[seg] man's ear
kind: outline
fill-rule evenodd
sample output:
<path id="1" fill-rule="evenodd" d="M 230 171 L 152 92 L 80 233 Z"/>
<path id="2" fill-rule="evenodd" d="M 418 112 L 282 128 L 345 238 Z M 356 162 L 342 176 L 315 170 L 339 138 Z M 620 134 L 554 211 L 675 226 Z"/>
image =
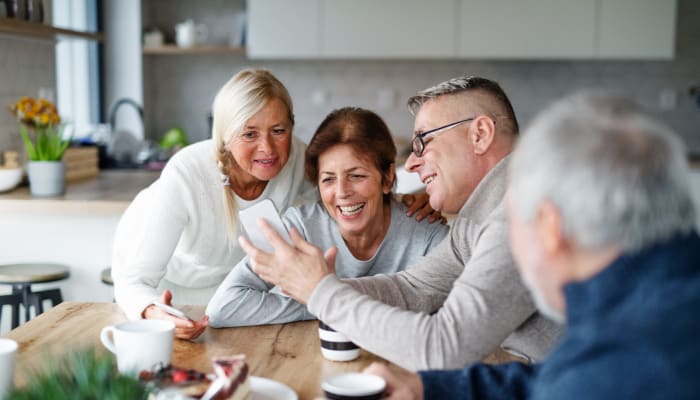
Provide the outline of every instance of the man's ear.
<path id="1" fill-rule="evenodd" d="M 562 230 L 563 230 L 561 214 L 559 210 L 554 204 L 547 200 L 540 205 L 535 222 L 537 239 L 545 253 L 547 258 L 551 259 L 558 258 L 565 249 L 566 246 Z"/>
<path id="2" fill-rule="evenodd" d="M 486 153 L 491 146 L 495 138 L 495 122 L 490 118 L 482 115 L 475 118 L 475 119 L 471 125 L 470 131 L 472 144 L 475 154 L 480 155 Z"/>

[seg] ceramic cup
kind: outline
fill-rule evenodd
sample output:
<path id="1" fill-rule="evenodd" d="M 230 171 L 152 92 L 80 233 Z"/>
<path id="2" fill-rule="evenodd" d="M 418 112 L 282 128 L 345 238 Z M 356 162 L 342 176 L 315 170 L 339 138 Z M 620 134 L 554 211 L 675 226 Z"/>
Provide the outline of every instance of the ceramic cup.
<path id="1" fill-rule="evenodd" d="M 202 24 L 195 24 L 193 20 L 189 19 L 181 23 L 176 24 L 175 29 L 175 41 L 178 47 L 188 48 L 205 42 L 208 35 L 208 28 Z"/>
<path id="2" fill-rule="evenodd" d="M 13 387 L 15 363 L 15 360 L 18 347 L 17 343 L 13 340 L 4 338 L 0 338 L 0 398 L 4 398 L 5 394 L 10 391 Z"/>
<path id="3" fill-rule="evenodd" d="M 159 363 L 166 365 L 171 362 L 175 326 L 174 322 L 161 320 L 138 320 L 126 322 L 111 326 L 107 326 L 102 329 L 100 338 L 106 348 L 116 355 L 118 369 L 123 374 L 137 374 L 142 370 L 149 370 Z"/>
<path id="4" fill-rule="evenodd" d="M 326 359 L 334 361 L 350 361 L 359 357 L 360 353 L 359 347 L 352 342 L 343 334 L 336 331 L 321 321 L 319 321 L 319 333 L 321 344 L 321 350 L 322 354 Z"/>
<path id="5" fill-rule="evenodd" d="M 384 379 L 376 375 L 360 373 L 342 373 L 327 377 L 322 382 L 322 389 L 326 398 L 332 400 L 378 400 L 382 398 L 386 383 Z"/>

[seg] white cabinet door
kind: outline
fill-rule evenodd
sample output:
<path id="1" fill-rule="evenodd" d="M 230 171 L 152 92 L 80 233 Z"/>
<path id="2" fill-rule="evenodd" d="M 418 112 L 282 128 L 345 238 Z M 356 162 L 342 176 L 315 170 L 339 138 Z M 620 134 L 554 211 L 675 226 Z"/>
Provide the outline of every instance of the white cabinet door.
<path id="1" fill-rule="evenodd" d="M 248 19 L 247 34 L 247 53 L 249 58 L 314 58 L 320 55 L 320 0 L 247 0 Z"/>
<path id="2" fill-rule="evenodd" d="M 599 0 L 599 25 L 598 54 L 600 58 L 630 58 L 673 59 L 675 51 L 675 33 L 677 0 Z"/>
<path id="3" fill-rule="evenodd" d="M 322 53 L 324 57 L 333 58 L 451 58 L 455 56 L 456 19 L 454 14 L 457 0 L 354 0 L 350 1 L 334 0 L 324 0 L 322 4 Z"/>
<path id="4" fill-rule="evenodd" d="M 462 57 L 517 59 L 578 58 L 589 58 L 594 56 L 596 20 L 596 0 L 462 0 L 459 4 L 459 16 L 458 55 Z"/>

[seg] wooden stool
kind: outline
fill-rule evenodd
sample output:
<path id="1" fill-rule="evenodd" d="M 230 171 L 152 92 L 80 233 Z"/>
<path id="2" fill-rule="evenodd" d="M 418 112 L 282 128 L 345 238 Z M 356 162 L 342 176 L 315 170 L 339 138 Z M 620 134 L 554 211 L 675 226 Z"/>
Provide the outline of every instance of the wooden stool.
<path id="1" fill-rule="evenodd" d="M 112 286 L 114 285 L 113 280 L 111 274 L 111 268 L 106 268 L 101 271 L 101 281 L 106 284 Z"/>
<path id="2" fill-rule="evenodd" d="M 54 306 L 62 302 L 62 295 L 60 289 L 51 289 L 33 292 L 30 284 L 58 281 L 69 277 L 69 268 L 63 264 L 45 263 L 20 263 L 0 265 L 0 284 L 12 284 L 12 294 L 0 296 L 0 304 L 13 306 L 12 329 L 16 328 L 19 324 L 19 305 L 23 305 L 25 313 L 25 322 L 30 320 L 30 307 L 34 306 L 36 315 L 43 313 L 43 300 L 50 300 Z"/>

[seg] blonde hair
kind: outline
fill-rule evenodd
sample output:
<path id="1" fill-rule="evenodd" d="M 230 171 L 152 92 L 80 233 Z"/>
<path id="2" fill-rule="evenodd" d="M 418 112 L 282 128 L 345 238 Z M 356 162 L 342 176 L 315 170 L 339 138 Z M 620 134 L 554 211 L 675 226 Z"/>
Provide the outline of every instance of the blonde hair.
<path id="1" fill-rule="evenodd" d="M 238 208 L 232 191 L 227 187 L 228 179 L 228 170 L 235 162 L 231 153 L 225 147 L 236 134 L 243 128 L 244 124 L 264 107 L 271 99 L 276 98 L 283 102 L 287 108 L 289 120 L 293 127 L 294 121 L 292 101 L 286 87 L 267 69 L 244 69 L 237 73 L 225 84 L 221 88 L 214 99 L 212 106 L 213 121 L 212 126 L 212 138 L 215 144 L 215 154 L 220 172 L 225 183 L 222 188 L 224 209 L 227 223 L 227 232 L 231 240 L 235 240 L 237 233 L 237 216 Z"/>

